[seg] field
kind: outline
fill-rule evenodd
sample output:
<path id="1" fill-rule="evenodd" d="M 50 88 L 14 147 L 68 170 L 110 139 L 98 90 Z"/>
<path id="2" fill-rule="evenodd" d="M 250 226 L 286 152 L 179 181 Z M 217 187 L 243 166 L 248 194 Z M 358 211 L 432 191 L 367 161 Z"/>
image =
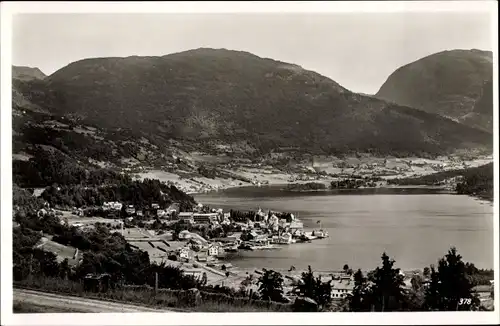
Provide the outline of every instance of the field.
<path id="1" fill-rule="evenodd" d="M 70 246 L 66 246 L 47 239 L 46 238 L 41 241 L 44 241 L 42 245 L 39 248 L 53 253 L 57 255 L 57 259 L 58 261 L 62 261 L 67 258 L 68 259 L 70 264 L 76 264 L 77 260 L 73 259 L 74 256 L 76 251 L 76 248 Z"/>
<path id="2" fill-rule="evenodd" d="M 146 252 L 148 252 L 150 259 L 155 258 L 165 258 L 167 257 L 167 253 L 163 251 L 158 249 L 158 247 L 163 249 L 169 252 L 169 248 L 164 244 L 160 242 L 156 241 L 151 241 L 155 247 L 153 248 L 148 241 L 128 241 L 128 243 Z"/>
<path id="3" fill-rule="evenodd" d="M 85 225 L 93 225 L 96 223 L 102 223 L 114 225 L 120 225 L 121 221 L 117 219 L 113 219 L 98 217 L 86 217 L 78 216 L 68 211 L 61 211 L 62 215 L 61 218 L 63 219 L 67 219 L 70 224 L 81 223 Z"/>

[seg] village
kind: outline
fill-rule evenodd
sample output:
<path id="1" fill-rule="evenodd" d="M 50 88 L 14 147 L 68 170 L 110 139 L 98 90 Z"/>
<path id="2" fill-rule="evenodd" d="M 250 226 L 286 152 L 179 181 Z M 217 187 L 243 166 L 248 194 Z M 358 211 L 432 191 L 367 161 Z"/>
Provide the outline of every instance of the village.
<path id="1" fill-rule="evenodd" d="M 128 172 L 132 167 L 137 170 L 136 175 L 138 179 L 149 178 L 159 179 L 175 186 L 186 193 L 203 193 L 237 187 L 253 186 L 282 185 L 290 183 L 312 182 L 312 181 L 328 183 L 335 180 L 350 178 L 354 176 L 382 179 L 375 186 L 380 187 L 388 186 L 387 181 L 396 178 L 416 177 L 438 172 L 455 170 L 482 165 L 492 161 L 492 156 L 481 156 L 475 159 L 454 157 L 439 157 L 435 159 L 413 158 L 378 157 L 366 156 L 341 158 L 314 158 L 308 161 L 298 162 L 283 169 L 276 162 L 280 157 L 252 161 L 248 159 L 229 160 L 225 158 L 223 153 L 216 158 L 208 154 L 200 153 L 191 157 L 184 157 L 185 163 L 193 169 L 198 164 L 214 161 L 212 169 L 218 172 L 213 175 L 201 176 L 183 170 L 178 166 L 162 166 L 160 170 L 155 168 L 136 165 L 123 169 Z"/>
<path id="2" fill-rule="evenodd" d="M 301 244 L 329 237 L 328 232 L 322 230 L 320 220 L 318 229 L 306 231 L 302 221 L 292 214 L 259 210 L 255 211 L 252 218 L 238 216 L 233 212 L 225 212 L 221 209 L 211 209 L 200 204 L 192 211 L 179 213 L 177 205 L 162 207 L 154 203 L 149 207 L 140 209 L 117 202 L 106 202 L 101 207 L 86 210 L 75 208 L 71 211 L 56 210 L 48 206 L 37 213 L 40 218 L 50 215 L 59 217 L 60 223 L 83 230 L 94 228 L 98 224 L 103 224 L 121 234 L 132 248 L 147 252 L 152 262 L 162 263 L 180 268 L 187 275 L 192 275 L 208 284 L 224 286 L 258 292 L 258 278 L 266 269 L 242 269 L 230 263 L 226 256 L 245 250 L 279 250 L 283 246 Z M 331 283 L 332 290 L 331 297 L 333 301 L 340 301 L 353 291 L 354 287 L 353 271 L 346 264 L 342 270 L 330 271 L 315 271 L 325 281 Z M 72 265 L 78 265 L 84 256 L 76 249 L 61 245 L 44 237 L 39 247 L 57 254 L 59 259 L 69 258 Z M 291 300 L 296 296 L 296 287 L 301 281 L 301 272 L 292 266 L 287 270 L 279 270 L 284 278 L 283 286 L 285 297 Z M 425 288 L 430 282 L 430 277 L 420 270 L 400 272 L 404 280 L 404 289 L 410 290 L 417 278 Z M 477 286 L 475 289 L 484 305 L 493 300 L 490 295 L 493 281 L 490 286 Z M 97 211 L 101 212 L 98 217 L 89 215 Z"/>

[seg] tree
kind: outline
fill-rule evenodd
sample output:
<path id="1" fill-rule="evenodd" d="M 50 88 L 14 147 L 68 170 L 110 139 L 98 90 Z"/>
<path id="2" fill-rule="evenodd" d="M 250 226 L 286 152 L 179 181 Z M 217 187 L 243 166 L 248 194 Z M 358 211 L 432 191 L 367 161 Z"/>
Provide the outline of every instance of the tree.
<path id="1" fill-rule="evenodd" d="M 203 272 L 202 278 L 201 282 L 203 286 L 206 286 L 207 282 L 208 281 L 206 272 Z"/>
<path id="2" fill-rule="evenodd" d="M 430 270 L 430 282 L 428 287 L 425 292 L 425 296 L 424 307 L 427 310 L 439 310 L 439 307 L 441 307 L 441 299 L 439 293 L 439 276 L 435 269 L 435 265 L 431 265 Z"/>
<path id="3" fill-rule="evenodd" d="M 452 247 L 445 256 L 439 260 L 437 272 L 432 266 L 431 279 L 431 283 L 426 293 L 425 303 L 427 308 L 431 310 L 445 311 L 466 310 L 474 310 L 478 308 L 479 304 L 479 300 L 472 292 L 473 285 L 469 279 L 466 272 L 466 266 L 462 260 L 462 256 L 457 253 L 456 247 Z"/>
<path id="4" fill-rule="evenodd" d="M 331 293 L 332 289 L 331 285 L 331 281 L 327 282 L 323 282 L 320 275 L 316 279 L 310 266 L 308 266 L 308 271 L 302 273 L 301 282 L 296 286 L 301 296 L 308 297 L 316 301 L 317 304 L 323 309 L 329 305 L 331 301 Z"/>
<path id="5" fill-rule="evenodd" d="M 268 300 L 275 301 L 279 302 L 282 301 L 283 293 L 283 278 L 281 274 L 272 270 L 266 270 L 260 277 L 258 281 L 259 285 L 259 292 L 262 300 Z"/>
<path id="6" fill-rule="evenodd" d="M 425 296 L 425 292 L 423 284 L 423 277 L 418 274 L 414 274 L 411 279 L 411 287 L 406 295 L 406 301 L 408 310 L 413 311 L 421 311 L 424 304 Z"/>
<path id="7" fill-rule="evenodd" d="M 429 267 L 425 267 L 423 271 L 423 275 L 425 278 L 429 278 L 431 274 Z"/>
<path id="8" fill-rule="evenodd" d="M 59 265 L 59 277 L 61 277 L 63 279 L 68 279 L 70 276 L 71 268 L 69 265 L 69 263 L 68 258 L 65 258 Z"/>
<path id="9" fill-rule="evenodd" d="M 301 281 L 303 282 L 299 282 L 297 288 L 302 297 L 303 296 L 308 297 L 312 299 L 315 299 L 315 288 L 316 284 L 314 276 L 312 271 L 311 266 L 308 266 L 308 270 L 307 272 L 303 272 L 301 276 Z"/>
<path id="10" fill-rule="evenodd" d="M 377 267 L 372 275 L 371 274 L 370 280 L 373 284 L 371 293 L 374 303 L 374 307 L 375 311 L 395 311 L 403 309 L 404 299 L 402 289 L 403 284 L 404 286 L 403 278 L 400 274 L 400 268 L 393 268 L 395 261 L 392 259 L 384 252 L 382 256 L 382 267 Z"/>
<path id="11" fill-rule="evenodd" d="M 359 312 L 365 312 L 370 311 L 371 307 L 371 295 L 367 280 L 359 268 L 358 271 L 354 273 L 354 288 L 352 293 L 347 295 L 348 308 L 350 311 Z"/>
<path id="12" fill-rule="evenodd" d="M 412 276 L 411 281 L 412 289 L 415 291 L 419 291 L 421 288 L 423 284 L 423 280 L 421 276 L 417 274 Z"/>

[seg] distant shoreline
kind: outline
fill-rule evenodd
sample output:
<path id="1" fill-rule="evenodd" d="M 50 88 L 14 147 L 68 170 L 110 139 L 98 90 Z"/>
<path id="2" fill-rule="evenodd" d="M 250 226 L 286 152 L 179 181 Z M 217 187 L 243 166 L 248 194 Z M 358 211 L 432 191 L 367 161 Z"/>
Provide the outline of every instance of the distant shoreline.
<path id="1" fill-rule="evenodd" d="M 275 188 L 280 191 L 294 193 L 308 193 L 347 192 L 360 190 L 389 189 L 398 189 L 405 190 L 403 189 L 441 190 L 444 192 L 451 194 L 456 194 L 456 192 L 444 186 L 415 185 L 411 185 L 405 186 L 401 185 L 388 185 L 373 187 L 347 188 L 343 188 L 333 189 L 328 187 L 324 189 L 287 189 L 286 187 L 292 183 L 284 183 L 282 184 L 273 184 L 260 186 L 250 185 L 228 187 L 228 188 L 203 192 L 190 193 L 190 195 L 195 195 L 214 194 L 220 191 L 235 189 L 260 188 Z"/>

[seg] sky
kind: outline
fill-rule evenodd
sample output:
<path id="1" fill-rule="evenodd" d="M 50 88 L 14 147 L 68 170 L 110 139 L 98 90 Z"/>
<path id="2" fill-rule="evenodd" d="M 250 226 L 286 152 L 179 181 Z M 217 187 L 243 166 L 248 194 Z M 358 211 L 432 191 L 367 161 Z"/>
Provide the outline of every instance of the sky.
<path id="1" fill-rule="evenodd" d="M 395 69 L 431 54 L 446 50 L 459 49 L 471 49 L 492 50 L 490 20 L 489 14 L 451 12 L 415 13 L 282 13 L 252 14 L 248 13 L 228 14 L 62 14 L 20 14 L 13 17 L 12 51 L 12 64 L 39 68 L 48 75 L 76 60 L 97 57 L 124 57 L 134 55 L 157 56 L 203 47 L 247 51 L 259 56 L 296 64 L 306 69 L 315 71 L 334 80 L 351 91 L 374 94 Z"/>

